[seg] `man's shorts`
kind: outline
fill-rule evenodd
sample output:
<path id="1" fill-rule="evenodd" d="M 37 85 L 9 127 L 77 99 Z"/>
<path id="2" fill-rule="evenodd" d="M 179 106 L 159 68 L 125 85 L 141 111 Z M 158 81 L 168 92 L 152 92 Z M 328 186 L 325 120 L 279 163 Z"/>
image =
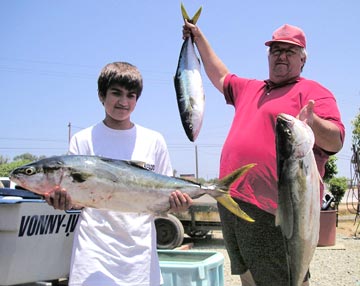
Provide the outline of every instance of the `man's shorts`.
<path id="1" fill-rule="evenodd" d="M 253 205 L 235 199 L 242 210 L 256 221 L 252 223 L 244 220 L 236 216 L 230 212 L 220 204 L 218 203 L 219 212 L 221 220 L 225 245 L 231 262 L 231 271 L 233 275 L 239 275 L 244 273 L 249 269 L 255 281 L 257 286 L 273 286 L 289 285 L 289 273 L 286 252 L 286 248 L 280 227 L 275 227 L 275 216 L 260 209 Z"/>

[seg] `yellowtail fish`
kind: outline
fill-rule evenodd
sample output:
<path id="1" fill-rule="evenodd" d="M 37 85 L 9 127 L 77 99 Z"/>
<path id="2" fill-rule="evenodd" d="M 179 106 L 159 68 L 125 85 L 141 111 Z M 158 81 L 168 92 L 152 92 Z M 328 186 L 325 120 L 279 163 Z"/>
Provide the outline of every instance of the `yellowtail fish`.
<path id="1" fill-rule="evenodd" d="M 174 78 L 174 82 L 176 93 L 178 106 L 182 124 L 188 139 L 193 143 L 197 138 L 202 126 L 205 103 L 205 98 L 201 74 L 201 66 L 200 61 L 196 54 L 193 39 L 189 37 L 183 41 L 179 57 L 177 69 Z M 190 19 L 182 3 L 181 7 L 183 18 L 194 24 L 196 23 L 200 15 L 202 8 L 197 11 L 192 19 Z"/>
<path id="2" fill-rule="evenodd" d="M 247 165 L 237 170 L 220 181 L 218 185 L 203 186 L 194 182 L 178 178 L 161 175 L 148 170 L 130 161 L 115 160 L 96 156 L 74 155 L 66 155 L 46 158 L 20 167 L 13 170 L 10 175 L 10 179 L 29 191 L 42 195 L 53 190 L 57 186 L 66 189 L 70 195 L 73 203 L 80 206 L 114 210 L 126 212 L 151 213 L 158 215 L 166 213 L 170 208 L 169 198 L 171 193 L 176 190 L 186 193 L 192 198 L 196 198 L 208 193 L 236 215 L 248 221 L 253 221 L 247 214 L 243 212 L 229 194 L 228 189 L 229 185 L 254 165 Z"/>
<path id="3" fill-rule="evenodd" d="M 291 280 L 290 286 L 301 286 L 308 269 L 318 242 L 320 222 L 320 186 L 321 180 L 313 152 L 314 136 L 312 129 L 305 123 L 288 114 L 280 114 L 277 116 L 276 129 L 276 141 L 278 184 L 278 207 L 276 215 L 276 225 L 280 226 L 286 242 L 288 253 L 289 268 Z"/>

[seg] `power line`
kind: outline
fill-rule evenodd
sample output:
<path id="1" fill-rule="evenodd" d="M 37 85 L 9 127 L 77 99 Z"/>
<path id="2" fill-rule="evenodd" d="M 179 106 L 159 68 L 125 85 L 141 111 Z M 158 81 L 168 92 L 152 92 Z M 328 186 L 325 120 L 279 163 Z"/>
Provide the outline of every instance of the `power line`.
<path id="1" fill-rule="evenodd" d="M 48 142 L 59 142 L 63 143 L 67 141 L 64 140 L 56 139 L 45 139 L 29 138 L 11 137 L 0 137 L 0 140 L 15 141 L 31 141 Z"/>
<path id="2" fill-rule="evenodd" d="M 0 147 L 0 150 L 64 150 L 64 148 L 56 147 Z"/>

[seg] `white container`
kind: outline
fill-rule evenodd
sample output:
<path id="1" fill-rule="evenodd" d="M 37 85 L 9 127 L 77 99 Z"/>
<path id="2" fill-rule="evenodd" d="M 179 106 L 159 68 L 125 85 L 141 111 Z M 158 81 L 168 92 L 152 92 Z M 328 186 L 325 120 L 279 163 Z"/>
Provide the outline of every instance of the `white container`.
<path id="1" fill-rule="evenodd" d="M 40 281 L 54 280 L 68 277 L 69 271 L 73 238 L 73 233 L 79 216 L 79 212 L 69 213 L 62 211 L 55 210 L 42 200 L 31 200 L 29 199 L 0 197 L 0 285 L 10 285 Z"/>

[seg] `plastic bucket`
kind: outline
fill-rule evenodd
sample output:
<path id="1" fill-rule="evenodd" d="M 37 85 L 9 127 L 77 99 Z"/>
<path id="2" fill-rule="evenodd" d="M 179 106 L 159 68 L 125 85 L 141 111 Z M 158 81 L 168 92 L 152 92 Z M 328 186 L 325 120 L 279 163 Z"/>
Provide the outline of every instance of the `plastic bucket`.
<path id="1" fill-rule="evenodd" d="M 318 246 L 332 246 L 336 244 L 336 210 L 325 210 L 320 212 L 320 224 L 319 237 Z"/>

